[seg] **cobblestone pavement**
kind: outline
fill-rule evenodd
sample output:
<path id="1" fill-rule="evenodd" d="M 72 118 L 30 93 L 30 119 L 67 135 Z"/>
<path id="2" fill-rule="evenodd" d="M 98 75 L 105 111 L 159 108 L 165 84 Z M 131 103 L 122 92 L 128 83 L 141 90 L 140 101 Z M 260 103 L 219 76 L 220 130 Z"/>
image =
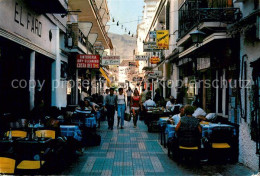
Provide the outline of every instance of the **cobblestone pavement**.
<path id="1" fill-rule="evenodd" d="M 140 176 L 145 175 L 158 175 L 162 176 L 169 175 L 238 175 L 242 176 L 255 174 L 252 171 L 239 164 L 214 164 L 202 163 L 199 165 L 180 165 L 178 164 L 167 156 L 167 150 L 162 147 L 158 142 L 159 138 L 158 133 L 148 133 L 146 125 L 142 122 L 138 122 L 138 128 L 133 128 L 133 123 L 126 122 L 124 129 L 107 130 L 107 123 L 103 122 L 101 127 L 98 131 L 102 138 L 102 141 L 100 146 L 88 148 L 85 151 L 83 156 L 77 158 L 77 161 L 70 165 L 62 174 L 65 175 L 102 175 L 106 176 L 113 175 L 136 175 Z"/>

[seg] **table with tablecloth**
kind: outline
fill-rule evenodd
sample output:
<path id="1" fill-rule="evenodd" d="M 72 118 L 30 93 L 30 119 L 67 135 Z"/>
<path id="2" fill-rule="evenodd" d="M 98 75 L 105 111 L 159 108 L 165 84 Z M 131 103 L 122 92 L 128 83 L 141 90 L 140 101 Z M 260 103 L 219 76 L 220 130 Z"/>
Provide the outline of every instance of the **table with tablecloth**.
<path id="1" fill-rule="evenodd" d="M 77 140 L 80 141 L 82 140 L 82 135 L 80 130 L 78 126 L 74 125 L 61 125 L 60 128 L 62 137 L 63 136 L 68 137 L 72 137 Z"/>

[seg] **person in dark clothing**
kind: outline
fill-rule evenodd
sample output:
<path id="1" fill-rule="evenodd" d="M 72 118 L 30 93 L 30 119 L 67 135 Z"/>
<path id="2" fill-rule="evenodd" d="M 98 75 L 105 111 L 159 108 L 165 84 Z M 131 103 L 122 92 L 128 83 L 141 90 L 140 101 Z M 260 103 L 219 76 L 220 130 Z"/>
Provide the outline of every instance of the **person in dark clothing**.
<path id="1" fill-rule="evenodd" d="M 113 130 L 114 122 L 115 109 L 117 108 L 117 97 L 118 96 L 114 95 L 114 89 L 112 88 L 110 88 L 110 94 L 106 96 L 105 103 L 107 111 L 108 125 L 108 129 L 109 129 Z"/>
<path id="2" fill-rule="evenodd" d="M 180 146 L 191 147 L 195 146 L 199 146 L 200 138 L 200 137 L 202 130 L 198 120 L 194 117 L 191 115 L 194 113 L 194 109 L 192 106 L 188 105 L 184 107 L 184 110 L 185 116 L 181 117 L 181 119 L 177 125 L 175 129 L 178 135 L 178 141 Z"/>

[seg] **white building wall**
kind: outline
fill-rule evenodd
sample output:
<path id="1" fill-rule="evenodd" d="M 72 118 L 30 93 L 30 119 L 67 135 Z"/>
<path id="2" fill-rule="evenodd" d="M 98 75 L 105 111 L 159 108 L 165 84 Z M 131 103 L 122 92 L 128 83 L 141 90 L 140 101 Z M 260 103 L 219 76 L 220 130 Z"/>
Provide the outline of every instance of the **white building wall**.
<path id="1" fill-rule="evenodd" d="M 256 153 L 256 142 L 254 142 L 251 138 L 251 134 L 250 127 L 252 104 L 251 104 L 253 97 L 252 92 L 252 88 L 251 86 L 253 82 L 252 77 L 252 68 L 250 67 L 250 63 L 256 60 L 260 57 L 260 42 L 258 41 L 254 42 L 248 42 L 245 38 L 244 34 L 241 34 L 240 41 L 240 57 L 241 61 L 244 55 L 248 55 L 245 57 L 246 65 L 247 65 L 246 70 L 247 70 L 246 77 L 247 75 L 247 80 L 250 80 L 251 84 L 249 89 L 242 89 L 241 93 L 242 101 L 242 107 L 244 111 L 246 105 L 247 109 L 247 115 L 246 113 L 247 122 L 243 119 L 240 120 L 239 137 L 239 161 L 248 167 L 254 170 L 254 171 L 258 171 L 259 169 L 259 157 Z M 243 15 L 243 18 L 247 16 L 251 13 L 253 12 L 254 6 L 254 1 L 252 0 L 247 0 L 242 3 L 235 3 L 235 7 L 240 7 L 240 9 Z M 246 99 L 245 97 L 245 90 L 247 94 Z M 251 34 L 254 35 L 256 34 Z"/>

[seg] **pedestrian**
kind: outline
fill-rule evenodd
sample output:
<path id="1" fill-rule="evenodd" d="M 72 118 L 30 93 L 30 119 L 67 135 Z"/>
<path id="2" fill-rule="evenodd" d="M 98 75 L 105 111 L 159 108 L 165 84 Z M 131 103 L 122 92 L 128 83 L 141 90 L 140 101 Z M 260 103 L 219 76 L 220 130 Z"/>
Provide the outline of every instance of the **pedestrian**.
<path id="1" fill-rule="evenodd" d="M 131 109 L 133 113 L 133 118 L 134 128 L 136 128 L 137 124 L 137 123 L 139 112 L 141 100 L 141 98 L 140 98 L 138 90 L 136 89 L 134 92 L 133 97 L 131 99 Z"/>
<path id="2" fill-rule="evenodd" d="M 106 100 L 105 102 L 107 111 L 108 125 L 108 129 L 109 129 L 113 130 L 114 122 L 114 118 L 115 112 L 117 105 L 117 97 L 118 96 L 114 95 L 114 89 L 112 88 L 110 88 L 110 94 L 106 96 Z"/>
<path id="3" fill-rule="evenodd" d="M 105 108 L 106 104 L 106 96 L 109 95 L 109 89 L 106 89 L 105 93 L 103 95 L 103 108 L 104 106 L 103 111 L 103 120 L 106 120 L 107 118 L 107 109 Z"/>
<path id="4" fill-rule="evenodd" d="M 123 129 L 124 125 L 124 115 L 126 107 L 125 96 L 123 90 L 123 88 L 119 88 L 119 94 L 117 96 L 117 101 L 118 109 L 117 108 L 118 115 L 118 122 L 117 126 L 119 129 L 119 125 L 121 119 L 121 129 Z"/>
<path id="5" fill-rule="evenodd" d="M 126 90 L 127 96 L 127 105 L 129 105 L 131 101 L 132 93 L 133 93 L 130 87 L 129 87 L 127 91 Z"/>

